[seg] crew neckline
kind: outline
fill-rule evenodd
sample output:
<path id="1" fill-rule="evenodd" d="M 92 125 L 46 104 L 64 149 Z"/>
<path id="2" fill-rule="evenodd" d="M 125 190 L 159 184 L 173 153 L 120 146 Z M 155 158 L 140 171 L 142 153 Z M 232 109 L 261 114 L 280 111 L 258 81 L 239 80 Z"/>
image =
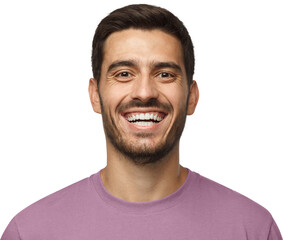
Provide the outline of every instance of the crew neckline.
<path id="1" fill-rule="evenodd" d="M 108 192 L 103 183 L 101 177 L 101 173 L 102 169 L 95 174 L 92 175 L 92 180 L 94 184 L 96 190 L 102 201 L 111 206 L 122 212 L 127 213 L 144 215 L 149 213 L 158 212 L 165 210 L 174 206 L 182 200 L 180 199 L 186 188 L 190 187 L 192 171 L 186 168 L 188 172 L 187 176 L 183 184 L 174 192 L 160 199 L 144 202 L 133 202 L 124 200 L 116 197 Z"/>

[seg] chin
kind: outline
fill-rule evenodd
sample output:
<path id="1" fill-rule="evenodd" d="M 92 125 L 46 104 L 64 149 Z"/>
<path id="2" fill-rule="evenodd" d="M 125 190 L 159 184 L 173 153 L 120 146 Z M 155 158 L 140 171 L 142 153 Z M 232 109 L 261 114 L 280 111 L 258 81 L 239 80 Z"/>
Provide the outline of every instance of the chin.
<path id="1" fill-rule="evenodd" d="M 114 146 L 125 158 L 134 163 L 137 165 L 144 165 L 153 164 L 159 162 L 161 162 L 164 158 L 173 148 L 176 144 L 169 144 L 166 142 L 161 143 L 157 144 L 152 141 L 145 141 L 141 140 L 139 141 L 127 142 L 123 141 L 117 142 L 118 141 L 111 142 Z M 138 142 L 139 144 L 136 143 Z"/>

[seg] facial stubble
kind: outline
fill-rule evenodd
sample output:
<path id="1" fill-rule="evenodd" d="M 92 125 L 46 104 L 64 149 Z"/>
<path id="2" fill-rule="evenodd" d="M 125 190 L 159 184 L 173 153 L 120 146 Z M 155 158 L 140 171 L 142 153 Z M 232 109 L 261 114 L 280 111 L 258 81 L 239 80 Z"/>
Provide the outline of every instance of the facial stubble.
<path id="1" fill-rule="evenodd" d="M 156 147 L 152 147 L 145 143 L 141 144 L 137 144 L 137 142 L 132 140 L 128 140 L 119 129 L 116 124 L 114 119 L 110 114 L 105 111 L 103 102 L 101 97 L 99 94 L 101 106 L 101 111 L 103 122 L 104 130 L 107 137 L 115 148 L 127 159 L 131 161 L 136 165 L 145 166 L 145 165 L 157 163 L 163 160 L 165 156 L 169 154 L 179 141 L 183 131 L 186 121 L 187 103 L 186 108 L 181 111 L 178 115 L 169 132 L 166 138 L 163 142 L 155 143 Z M 138 100 L 135 100 L 125 105 L 125 106 L 138 107 L 150 107 L 157 107 L 164 106 L 172 111 L 172 106 L 167 104 L 163 104 L 159 102 L 155 99 L 150 99 L 146 104 Z M 153 134 L 151 133 L 139 132 L 141 133 L 136 133 L 136 137 L 142 141 L 146 138 L 150 138 Z M 124 107 L 120 107 L 121 109 Z"/>

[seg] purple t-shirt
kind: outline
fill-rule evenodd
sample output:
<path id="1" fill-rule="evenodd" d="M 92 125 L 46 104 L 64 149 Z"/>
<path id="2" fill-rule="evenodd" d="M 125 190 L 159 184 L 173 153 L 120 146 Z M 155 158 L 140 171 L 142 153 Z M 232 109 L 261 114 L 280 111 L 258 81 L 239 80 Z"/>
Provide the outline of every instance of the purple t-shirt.
<path id="1" fill-rule="evenodd" d="M 15 216 L 9 224 L 0 240 L 111 240 L 147 240 L 151 239 L 158 240 L 243 240 L 282 240 L 279 230 L 271 215 L 267 210 L 251 200 L 238 193 L 200 175 L 188 169 L 188 177 L 181 187 L 175 192 L 161 199 L 148 202 L 129 202 L 115 197 L 108 192 L 104 186 L 100 177 L 100 171 L 93 175 L 46 197 L 28 207 Z"/>

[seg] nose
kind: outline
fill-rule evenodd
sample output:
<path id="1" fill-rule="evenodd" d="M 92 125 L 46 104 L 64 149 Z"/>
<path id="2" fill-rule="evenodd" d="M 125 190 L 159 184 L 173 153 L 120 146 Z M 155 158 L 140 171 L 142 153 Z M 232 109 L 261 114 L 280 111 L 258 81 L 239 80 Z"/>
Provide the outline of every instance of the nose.
<path id="1" fill-rule="evenodd" d="M 155 84 L 154 79 L 152 79 L 148 76 L 142 76 L 134 82 L 132 92 L 131 90 L 131 95 L 132 99 L 138 99 L 143 102 L 146 102 L 150 100 L 151 99 L 157 99 L 159 95 L 158 91 L 156 87 L 156 82 Z"/>

